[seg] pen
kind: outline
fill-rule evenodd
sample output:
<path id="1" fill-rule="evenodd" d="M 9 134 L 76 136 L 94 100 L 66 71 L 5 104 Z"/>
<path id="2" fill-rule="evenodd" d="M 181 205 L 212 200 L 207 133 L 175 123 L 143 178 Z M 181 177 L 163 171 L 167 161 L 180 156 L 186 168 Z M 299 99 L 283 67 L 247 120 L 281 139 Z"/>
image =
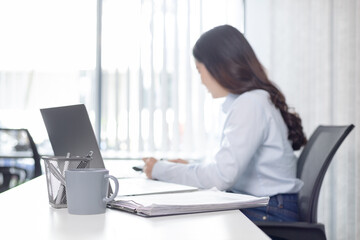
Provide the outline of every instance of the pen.
<path id="1" fill-rule="evenodd" d="M 132 169 L 136 171 L 143 171 L 143 166 L 133 166 Z M 159 161 L 161 161 L 168 160 L 166 158 L 160 158 Z"/>
<path id="2" fill-rule="evenodd" d="M 143 171 L 143 167 L 141 166 L 133 166 L 132 169 L 136 171 Z"/>

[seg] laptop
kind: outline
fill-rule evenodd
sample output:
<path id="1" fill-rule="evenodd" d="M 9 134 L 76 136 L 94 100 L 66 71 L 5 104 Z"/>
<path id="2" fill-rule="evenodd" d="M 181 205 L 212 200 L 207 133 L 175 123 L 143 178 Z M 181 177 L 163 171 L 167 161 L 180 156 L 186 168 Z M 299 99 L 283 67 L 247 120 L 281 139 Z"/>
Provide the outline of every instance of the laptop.
<path id="1" fill-rule="evenodd" d="M 84 104 L 78 104 L 80 105 L 75 105 L 59 107 L 40 109 L 48 134 L 50 142 L 54 152 L 55 156 L 66 156 L 68 152 L 73 156 L 77 156 L 86 157 L 91 150 L 93 153 L 93 159 L 90 163 L 90 168 L 105 168 L 105 166 L 98 145 L 86 108 Z"/>
<path id="2" fill-rule="evenodd" d="M 66 156 L 68 152 L 73 156 L 87 156 L 90 151 L 94 152 L 92 155 L 93 158 L 90 162 L 90 168 L 105 168 L 105 166 L 86 108 L 84 104 L 75 105 L 40 109 L 48 134 L 50 142 L 54 152 L 55 156 Z M 141 195 L 146 194 L 175 192 L 190 191 L 194 191 L 198 188 L 172 183 L 168 183 L 141 178 L 125 179 L 123 178 L 118 180 L 122 187 L 119 191 L 118 195 Z M 109 193 L 112 192 L 110 187 Z M 121 176 L 114 176 L 120 178 Z"/>

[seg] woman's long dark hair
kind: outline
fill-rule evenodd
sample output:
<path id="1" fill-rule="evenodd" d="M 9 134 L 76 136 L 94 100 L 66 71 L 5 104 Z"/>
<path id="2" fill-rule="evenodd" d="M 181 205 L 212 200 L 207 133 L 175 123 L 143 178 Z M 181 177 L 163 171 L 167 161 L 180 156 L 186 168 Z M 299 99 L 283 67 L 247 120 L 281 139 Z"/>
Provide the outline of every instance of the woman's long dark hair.
<path id="1" fill-rule="evenodd" d="M 210 74 L 215 78 L 218 83 L 230 92 L 236 94 L 241 94 L 245 92 L 257 89 L 262 89 L 268 92 L 271 100 L 275 107 L 279 109 L 288 129 L 288 139 L 291 141 L 293 150 L 299 150 L 302 146 L 306 144 L 307 140 L 303 132 L 301 120 L 297 113 L 290 110 L 286 103 L 284 95 L 281 92 L 268 78 L 261 64 L 257 58 L 252 48 L 241 32 L 229 25 L 223 25 L 212 29 L 202 35 L 196 43 L 193 49 L 193 55 L 197 61 L 205 65 Z"/>

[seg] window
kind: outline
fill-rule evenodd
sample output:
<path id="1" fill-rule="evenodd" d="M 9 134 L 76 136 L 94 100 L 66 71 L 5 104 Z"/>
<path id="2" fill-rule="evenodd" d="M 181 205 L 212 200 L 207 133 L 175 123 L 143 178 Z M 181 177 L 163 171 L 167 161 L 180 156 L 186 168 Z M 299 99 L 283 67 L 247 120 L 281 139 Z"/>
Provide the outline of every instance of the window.
<path id="1" fill-rule="evenodd" d="M 179 152 L 188 157 L 190 153 L 201 155 L 210 148 L 211 144 L 208 139 L 214 139 L 213 130 L 218 124 L 216 103 L 201 84 L 200 78 L 196 70 L 192 54 L 192 48 L 201 33 L 215 26 L 228 23 L 243 30 L 243 6 L 241 1 L 205 1 L 199 0 L 183 1 L 150 0 L 132 1 L 104 0 L 103 5 L 102 51 L 103 83 L 101 140 L 102 149 L 120 151 L 130 153 L 158 153 L 179 156 Z"/>
<path id="2" fill-rule="evenodd" d="M 0 29 L 1 33 L 0 52 L 0 126 L 11 128 L 28 128 L 36 141 L 40 146 L 48 137 L 40 113 L 40 108 L 83 103 L 87 105 L 90 115 L 94 117 L 94 76 L 96 45 L 96 0 L 78 0 L 74 1 L 68 0 L 57 1 L 39 0 L 12 0 L 10 1 L 0 1 Z"/>
<path id="3" fill-rule="evenodd" d="M 67 0 L 57 1 L 35 0 L 29 2 L 25 0 L 15 0 L 0 2 L 0 30 L 3 35 L 0 47 L 0 126 L 29 128 L 37 144 L 46 143 L 47 134 L 39 112 L 39 108 L 85 103 L 95 129 L 98 125 L 96 115 L 98 92 L 98 80 L 101 84 L 101 132 L 100 146 L 103 152 L 120 152 L 126 155 L 144 153 L 175 153 L 203 155 L 210 145 L 209 139 L 214 139 L 213 130 L 218 124 L 218 102 L 213 100 L 201 83 L 193 62 L 192 47 L 201 33 L 215 26 L 228 23 L 243 31 L 243 1 L 227 0 L 192 0 L 185 1 L 153 0 L 81 0 L 73 1 Z M 97 16 L 97 3 L 102 3 L 101 60 L 102 72 L 100 80 L 95 74 L 96 58 Z"/>

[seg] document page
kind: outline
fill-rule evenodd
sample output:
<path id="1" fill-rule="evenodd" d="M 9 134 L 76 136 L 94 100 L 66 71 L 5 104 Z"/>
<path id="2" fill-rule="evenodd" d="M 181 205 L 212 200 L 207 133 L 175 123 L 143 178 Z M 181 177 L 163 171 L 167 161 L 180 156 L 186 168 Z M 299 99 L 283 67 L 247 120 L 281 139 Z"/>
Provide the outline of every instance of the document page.
<path id="1" fill-rule="evenodd" d="M 154 216 L 189 213 L 213 211 L 236 209 L 253 207 L 266 206 L 269 200 L 269 197 L 256 197 L 248 195 L 224 192 L 216 190 L 198 190 L 200 191 L 162 194 L 158 194 L 127 197 L 118 197 L 116 202 L 111 203 L 112 207 L 122 209 L 131 210 L 137 213 L 149 216 Z"/>

